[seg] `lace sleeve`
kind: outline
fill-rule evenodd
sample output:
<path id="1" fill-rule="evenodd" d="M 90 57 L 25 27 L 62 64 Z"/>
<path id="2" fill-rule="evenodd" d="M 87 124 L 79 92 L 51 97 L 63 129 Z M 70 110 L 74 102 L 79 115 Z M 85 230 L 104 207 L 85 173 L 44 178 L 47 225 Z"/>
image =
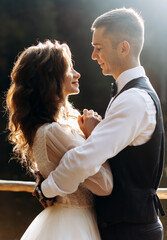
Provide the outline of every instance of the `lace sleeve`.
<path id="1" fill-rule="evenodd" d="M 105 196 L 111 194 L 113 187 L 113 178 L 110 167 L 107 161 L 101 166 L 101 167 L 99 171 L 94 175 L 90 177 L 84 181 L 84 185 L 93 193 L 100 196 Z"/>
<path id="2" fill-rule="evenodd" d="M 60 163 L 59 162 L 65 153 L 67 151 L 73 148 L 85 143 L 85 139 L 77 134 L 72 133 L 71 131 L 72 130 L 67 127 L 63 127 L 56 123 L 55 123 L 51 125 L 47 131 L 46 136 L 46 145 L 47 153 L 49 161 L 53 162 L 56 166 Z M 108 163 L 106 161 L 101 167 L 99 171 L 99 172 L 85 180 L 83 184 L 92 192 L 97 195 L 108 195 L 111 193 L 113 186 L 113 180 L 111 171 Z"/>
<path id="3" fill-rule="evenodd" d="M 60 124 L 56 123 L 52 123 L 49 127 L 46 132 L 46 147 L 48 158 L 51 162 L 54 162 L 57 166 L 60 160 L 67 151 L 75 147 L 80 145 L 86 141 L 80 136 L 76 137 L 75 134 L 72 133 L 71 129 L 67 126 L 60 126 Z"/>

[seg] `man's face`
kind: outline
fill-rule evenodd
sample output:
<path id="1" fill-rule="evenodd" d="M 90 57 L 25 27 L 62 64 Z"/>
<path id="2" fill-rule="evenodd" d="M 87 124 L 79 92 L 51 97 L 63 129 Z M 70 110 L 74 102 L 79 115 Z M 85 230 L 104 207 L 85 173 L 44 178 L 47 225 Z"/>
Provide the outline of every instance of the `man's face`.
<path id="1" fill-rule="evenodd" d="M 100 27 L 102 28 L 98 28 L 93 32 L 92 43 L 92 44 L 94 48 L 92 55 L 92 59 L 95 60 L 97 60 L 98 63 L 102 69 L 103 76 L 104 75 L 112 75 L 115 79 L 119 76 L 120 72 L 120 60 L 118 56 L 118 50 L 112 46 L 111 39 L 108 34 L 106 37 L 103 33 L 104 29 L 104 27 Z"/>

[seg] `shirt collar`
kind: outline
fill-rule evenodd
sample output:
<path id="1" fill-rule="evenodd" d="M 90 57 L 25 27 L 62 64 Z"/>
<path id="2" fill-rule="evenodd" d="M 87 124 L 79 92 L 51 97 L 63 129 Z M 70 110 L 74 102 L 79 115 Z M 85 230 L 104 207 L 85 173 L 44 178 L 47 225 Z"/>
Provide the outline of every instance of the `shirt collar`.
<path id="1" fill-rule="evenodd" d="M 116 81 L 117 85 L 117 93 L 119 93 L 124 86 L 130 81 L 137 78 L 142 77 L 146 77 L 146 74 L 144 68 L 141 66 L 137 66 L 139 67 L 132 68 L 125 71 L 120 74 Z"/>

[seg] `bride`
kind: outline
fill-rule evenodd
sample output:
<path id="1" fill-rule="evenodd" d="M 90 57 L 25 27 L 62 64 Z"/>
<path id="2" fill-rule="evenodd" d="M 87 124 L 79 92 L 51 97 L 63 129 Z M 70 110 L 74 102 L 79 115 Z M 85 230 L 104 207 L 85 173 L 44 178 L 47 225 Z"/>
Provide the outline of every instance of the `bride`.
<path id="1" fill-rule="evenodd" d="M 84 133 L 80 130 L 77 119 L 80 115 L 78 111 L 74 109 L 68 100 L 69 95 L 79 93 L 79 82 L 80 74 L 74 70 L 72 62 L 70 48 L 65 44 L 61 44 L 56 41 L 53 43 L 48 40 L 45 42 L 25 49 L 18 58 L 13 68 L 11 75 L 12 82 L 7 94 L 7 107 L 9 114 L 9 127 L 10 133 L 9 138 L 14 146 L 13 151 L 21 157 L 20 160 L 22 165 L 26 166 L 28 171 L 39 171 L 45 179 L 51 171 L 55 169 L 63 155 L 68 150 L 84 143 L 86 140 Z M 52 206 L 45 208 L 33 221 L 25 232 L 21 239 L 26 240 L 100 240 L 93 204 L 93 193 L 101 196 L 110 194 L 113 186 L 112 175 L 108 163 L 105 163 L 97 174 L 89 178 L 83 182 L 75 193 L 68 195 L 62 197 L 58 196 Z M 96 113 L 93 112 L 95 126 L 101 121 L 101 117 Z"/>

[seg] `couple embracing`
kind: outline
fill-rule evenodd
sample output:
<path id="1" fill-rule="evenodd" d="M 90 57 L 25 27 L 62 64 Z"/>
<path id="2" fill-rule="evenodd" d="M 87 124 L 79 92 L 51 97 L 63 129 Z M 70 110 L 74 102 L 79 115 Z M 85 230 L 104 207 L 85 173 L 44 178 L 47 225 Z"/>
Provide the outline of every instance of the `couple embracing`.
<path id="1" fill-rule="evenodd" d="M 164 216 L 164 212 L 156 192 L 161 179 L 164 162 L 164 133 L 162 112 L 159 99 L 140 63 L 140 55 L 144 42 L 144 23 L 142 17 L 132 9 L 121 8 L 107 12 L 97 18 L 92 25 L 93 36 L 92 41 L 93 48 L 92 59 L 97 61 L 101 68 L 103 75 L 112 75 L 117 85 L 116 95 L 112 97 L 106 111 L 104 119 L 96 112 L 85 109 L 82 116 L 68 101 L 68 95 L 79 93 L 79 81 L 80 75 L 73 67 L 70 49 L 67 45 L 49 41 L 28 48 L 22 52 L 15 64 L 11 73 L 12 83 L 7 95 L 7 105 L 9 113 L 10 140 L 15 144 L 14 151 L 22 156 L 21 162 L 31 171 L 39 171 L 44 179 L 39 181 L 35 191 L 44 205 L 50 202 L 50 206 L 46 207 L 34 220 L 23 235 L 22 240 L 117 240 L 163 240 L 163 228 L 158 216 L 158 211 Z"/>

